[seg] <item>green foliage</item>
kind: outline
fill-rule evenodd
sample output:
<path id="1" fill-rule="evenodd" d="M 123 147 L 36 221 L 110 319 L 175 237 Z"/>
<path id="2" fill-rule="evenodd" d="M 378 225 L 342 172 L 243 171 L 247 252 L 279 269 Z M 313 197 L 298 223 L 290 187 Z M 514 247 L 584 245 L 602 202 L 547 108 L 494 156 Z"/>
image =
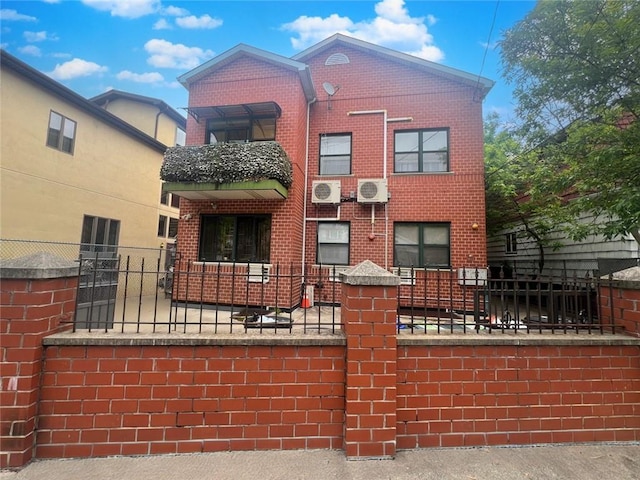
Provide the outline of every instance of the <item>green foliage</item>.
<path id="1" fill-rule="evenodd" d="M 525 193 L 530 201 L 527 213 L 546 218 L 551 225 L 566 226 L 566 235 L 578 241 L 591 234 L 599 233 L 611 238 L 631 233 L 640 243 L 640 126 L 638 120 L 640 108 L 640 3 L 636 0 L 597 0 L 591 1 L 541 0 L 527 17 L 506 32 L 501 43 L 505 78 L 514 84 L 521 124 L 517 134 L 527 153 L 519 156 L 517 164 L 508 175 L 517 177 L 516 190 Z M 577 221 L 586 214 L 595 215 L 595 221 L 587 225 Z"/>
<path id="2" fill-rule="evenodd" d="M 292 185 L 292 167 L 291 162 L 284 150 L 277 142 L 267 141 L 240 144 L 230 143 L 222 143 L 198 146 L 182 146 L 169 148 L 166 152 L 160 174 L 162 180 L 170 182 L 189 183 L 231 183 L 247 181 L 257 181 L 271 179 L 278 180 L 286 189 Z"/>

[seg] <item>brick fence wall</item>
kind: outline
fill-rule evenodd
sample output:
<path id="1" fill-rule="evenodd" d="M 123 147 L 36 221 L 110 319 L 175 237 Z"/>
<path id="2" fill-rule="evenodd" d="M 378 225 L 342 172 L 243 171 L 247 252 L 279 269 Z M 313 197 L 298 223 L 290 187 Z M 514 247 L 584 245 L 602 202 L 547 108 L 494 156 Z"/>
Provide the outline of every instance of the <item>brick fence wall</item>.
<path id="1" fill-rule="evenodd" d="M 640 265 L 614 274 L 610 282 L 600 287 L 599 293 L 600 303 L 603 320 L 621 326 L 627 334 L 640 338 Z"/>
<path id="2" fill-rule="evenodd" d="M 3 277 L 1 448 L 1 467 L 23 465 L 32 458 L 150 454 L 232 450 L 343 448 L 348 458 L 393 458 L 397 450 L 423 447 L 607 441 L 640 441 L 640 340 L 631 336 L 587 334 L 545 335 L 395 335 L 397 277 L 366 261 L 343 277 L 343 335 L 258 335 L 249 337 L 216 335 L 137 335 L 70 332 L 51 335 L 73 306 L 74 277 L 63 277 L 57 280 L 28 281 L 31 291 Z M 5 318 L 5 308 L 19 300 L 21 314 Z M 37 298 L 47 305 L 61 301 L 58 311 L 48 306 L 33 308 Z"/>
<path id="3" fill-rule="evenodd" d="M 258 345 L 86 346 L 52 346 L 47 349 L 42 384 L 36 454 L 40 458 L 92 457 L 96 456 L 204 452 L 225 450 L 342 449 L 344 400 L 344 350 L 342 346 Z"/>

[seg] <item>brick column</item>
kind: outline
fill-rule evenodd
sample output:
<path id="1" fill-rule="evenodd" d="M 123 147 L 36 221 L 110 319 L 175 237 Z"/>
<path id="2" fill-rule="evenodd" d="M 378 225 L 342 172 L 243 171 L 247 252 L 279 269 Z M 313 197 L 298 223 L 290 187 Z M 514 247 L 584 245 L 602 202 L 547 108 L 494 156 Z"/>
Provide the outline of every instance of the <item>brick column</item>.
<path id="1" fill-rule="evenodd" d="M 615 325 L 617 329 L 623 328 L 625 333 L 633 336 L 640 337 L 640 266 L 626 269 L 615 273 L 610 277 L 603 277 L 599 285 L 599 295 L 601 320 L 604 324 Z"/>
<path id="2" fill-rule="evenodd" d="M 64 260 L 47 253 L 40 253 L 26 257 L 3 261 L 0 265 L 0 307 L 1 311 L 0 326 L 0 468 L 19 467 L 29 462 L 33 455 L 43 352 L 42 338 L 58 331 L 65 327 L 60 323 L 72 320 L 75 307 L 75 299 L 78 277 L 77 263 Z"/>
<path id="3" fill-rule="evenodd" d="M 397 314 L 397 287 L 401 279 L 369 261 L 365 261 L 344 273 L 342 277 L 342 308 L 341 317 L 347 342 L 346 367 L 345 431 L 344 438 L 347 459 L 393 458 L 396 451 L 396 378 L 397 344 L 396 330 Z"/>

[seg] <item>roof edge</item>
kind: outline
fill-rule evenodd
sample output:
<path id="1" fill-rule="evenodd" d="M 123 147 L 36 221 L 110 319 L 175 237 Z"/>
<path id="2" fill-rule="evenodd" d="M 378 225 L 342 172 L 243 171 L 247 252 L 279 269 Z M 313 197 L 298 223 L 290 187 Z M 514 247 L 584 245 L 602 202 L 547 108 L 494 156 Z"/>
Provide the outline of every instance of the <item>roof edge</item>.
<path id="1" fill-rule="evenodd" d="M 342 43 L 349 46 L 389 57 L 396 60 L 407 62 L 414 65 L 432 70 L 436 73 L 455 79 L 472 86 L 481 86 L 485 96 L 495 84 L 494 81 L 479 75 L 471 74 L 462 70 L 447 66 L 408 54 L 342 34 L 337 33 L 329 37 L 291 57 L 293 60 L 302 61 L 337 43 Z"/>
<path id="2" fill-rule="evenodd" d="M 216 66 L 223 65 L 237 57 L 244 55 L 261 60 L 274 65 L 296 71 L 300 77 L 304 92 L 308 101 L 314 100 L 316 96 L 312 81 L 309 67 L 304 63 L 267 51 L 241 43 L 180 76 L 176 78 L 184 87 L 188 89 L 190 84 L 202 77 L 210 70 L 215 68 Z"/>
<path id="3" fill-rule="evenodd" d="M 162 100 L 157 98 L 132 93 L 115 89 L 111 89 L 88 100 L 98 105 L 102 105 L 113 99 L 121 98 L 130 100 L 151 105 L 158 107 L 160 111 L 164 113 L 178 123 L 181 127 L 186 128 L 186 118 L 175 109 Z"/>
<path id="4" fill-rule="evenodd" d="M 5 67 L 24 77 L 53 94 L 62 97 L 71 104 L 84 111 L 98 118 L 111 126 L 161 152 L 164 152 L 168 146 L 162 143 L 102 108 L 84 97 L 20 60 L 7 52 L 3 49 L 0 49 L 0 64 Z"/>

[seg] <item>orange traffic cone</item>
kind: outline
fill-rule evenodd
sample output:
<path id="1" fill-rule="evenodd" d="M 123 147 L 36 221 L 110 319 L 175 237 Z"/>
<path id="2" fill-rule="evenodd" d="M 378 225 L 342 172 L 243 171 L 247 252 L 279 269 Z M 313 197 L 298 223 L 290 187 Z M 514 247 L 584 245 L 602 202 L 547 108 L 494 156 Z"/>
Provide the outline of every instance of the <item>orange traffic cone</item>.
<path id="1" fill-rule="evenodd" d="M 301 303 L 301 307 L 306 309 L 311 307 L 310 301 L 306 293 L 305 293 L 302 299 Z"/>

